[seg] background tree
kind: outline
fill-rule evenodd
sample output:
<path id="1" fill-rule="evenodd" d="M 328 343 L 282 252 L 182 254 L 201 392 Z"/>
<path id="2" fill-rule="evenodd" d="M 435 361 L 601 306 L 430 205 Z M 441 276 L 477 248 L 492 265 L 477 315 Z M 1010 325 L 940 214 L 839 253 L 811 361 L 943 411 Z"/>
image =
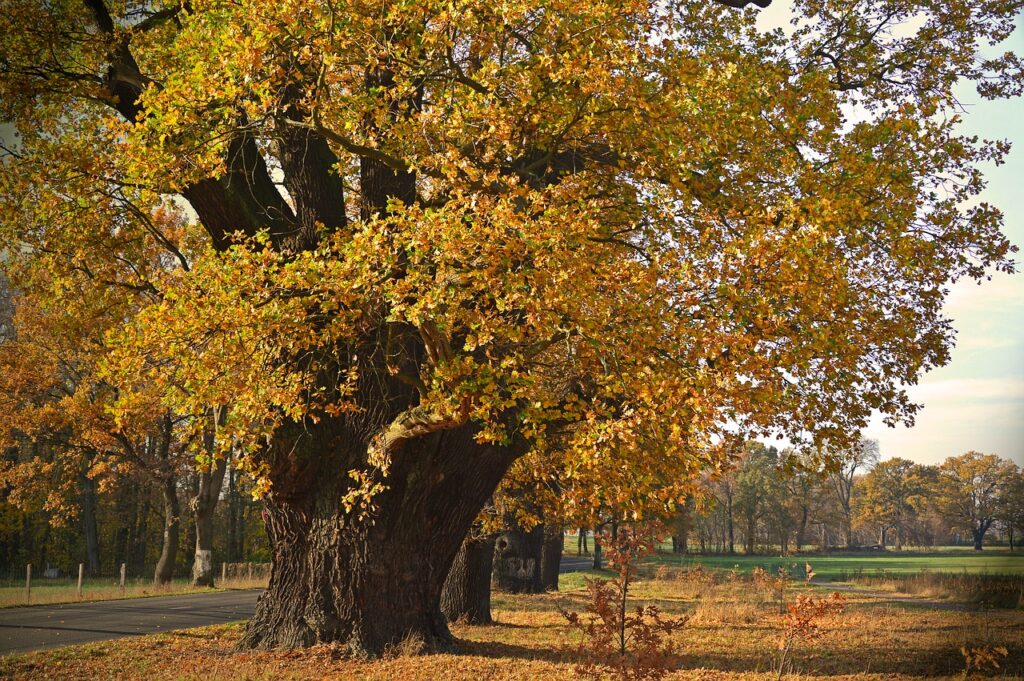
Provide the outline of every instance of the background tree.
<path id="1" fill-rule="evenodd" d="M 1015 549 L 1015 537 L 1024 536 L 1024 470 L 1010 462 L 1012 466 L 1007 466 L 1007 479 L 1000 487 L 998 519 L 1007 532 L 1010 551 Z"/>
<path id="2" fill-rule="evenodd" d="M 934 491 L 934 500 L 943 515 L 953 524 L 971 532 L 975 550 L 982 551 L 984 537 L 998 517 L 1000 505 L 1000 496 L 1005 486 L 1012 484 L 1015 471 L 1015 465 L 994 455 L 971 451 L 961 455 L 948 458 L 939 466 L 937 484 Z"/>
<path id="3" fill-rule="evenodd" d="M 829 470 L 828 478 L 843 517 L 843 537 L 845 548 L 853 547 L 853 512 L 852 501 L 857 473 L 859 471 L 865 472 L 878 462 L 879 454 L 878 443 L 874 440 L 862 439 L 853 446 L 837 451 L 835 463 Z"/>
<path id="4" fill-rule="evenodd" d="M 781 487 L 781 480 L 777 477 L 778 451 L 773 447 L 767 447 L 755 441 L 747 445 L 743 456 L 738 465 L 735 480 L 735 494 L 733 508 L 743 521 L 746 554 L 751 555 L 755 553 L 758 524 L 768 512 Z"/>
<path id="5" fill-rule="evenodd" d="M 885 537 L 885 529 L 891 528 L 895 533 L 895 544 L 897 551 L 902 549 L 906 528 L 923 502 L 922 496 L 925 492 L 925 483 L 918 465 L 906 459 L 894 458 L 880 462 L 864 476 L 859 487 L 855 506 L 859 522 L 871 522 L 882 528 L 882 537 Z M 884 539 L 879 542 L 884 548 L 885 544 Z"/>

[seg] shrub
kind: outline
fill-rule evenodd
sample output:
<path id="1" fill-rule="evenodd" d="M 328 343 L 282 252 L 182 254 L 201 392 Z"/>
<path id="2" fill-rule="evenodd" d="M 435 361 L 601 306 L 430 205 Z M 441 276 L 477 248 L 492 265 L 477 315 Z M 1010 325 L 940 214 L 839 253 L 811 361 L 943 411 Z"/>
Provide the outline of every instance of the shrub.
<path id="1" fill-rule="evenodd" d="M 970 647 L 964 646 L 959 649 L 965 661 L 965 666 L 962 677 L 963 681 L 967 681 L 972 671 L 980 671 L 990 667 L 994 670 L 1000 668 L 999 660 L 1008 656 L 1008 649 L 1003 646 L 980 645 L 982 646 Z"/>
<path id="2" fill-rule="evenodd" d="M 834 592 L 826 597 L 818 598 L 807 595 L 799 595 L 795 602 L 787 605 L 783 631 L 778 643 L 779 655 L 777 670 L 777 679 L 781 679 L 787 668 L 791 663 L 794 644 L 799 641 L 810 642 L 819 638 L 823 632 L 820 626 L 820 619 L 830 615 L 838 615 L 845 610 L 845 598 L 840 594 Z"/>
<path id="3" fill-rule="evenodd" d="M 661 679 L 676 667 L 676 649 L 671 635 L 684 626 L 688 618 L 665 617 L 656 605 L 636 606 L 631 612 L 628 605 L 628 591 L 637 574 L 637 559 L 653 551 L 652 528 L 646 525 L 631 529 L 621 528 L 615 541 L 606 533 L 601 542 L 606 548 L 609 565 L 617 575 L 611 580 L 587 579 L 589 599 L 585 609 L 586 615 L 560 610 L 570 625 L 582 633 L 576 652 L 580 660 L 576 670 L 582 678 L 601 679 L 610 674 L 617 679 L 638 681 Z"/>

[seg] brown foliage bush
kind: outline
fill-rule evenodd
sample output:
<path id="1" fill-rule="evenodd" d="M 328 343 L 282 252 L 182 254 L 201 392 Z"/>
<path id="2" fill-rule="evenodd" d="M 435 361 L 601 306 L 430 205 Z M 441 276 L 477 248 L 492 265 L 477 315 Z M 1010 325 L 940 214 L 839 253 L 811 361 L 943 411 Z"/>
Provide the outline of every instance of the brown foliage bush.
<path id="1" fill-rule="evenodd" d="M 575 651 L 580 660 L 576 670 L 580 677 L 598 680 L 610 675 L 617 679 L 636 681 L 661 679 L 678 666 L 676 650 L 672 635 L 684 626 L 688 618 L 665 617 L 656 605 L 637 606 L 630 611 L 628 601 L 629 588 L 637 575 L 637 559 L 653 551 L 652 527 L 646 525 L 633 528 L 620 528 L 616 539 L 605 533 L 601 540 L 607 551 L 608 563 L 617 575 L 609 580 L 587 579 L 588 597 L 585 616 L 564 610 L 560 611 L 572 627 L 580 631 L 582 635 Z"/>

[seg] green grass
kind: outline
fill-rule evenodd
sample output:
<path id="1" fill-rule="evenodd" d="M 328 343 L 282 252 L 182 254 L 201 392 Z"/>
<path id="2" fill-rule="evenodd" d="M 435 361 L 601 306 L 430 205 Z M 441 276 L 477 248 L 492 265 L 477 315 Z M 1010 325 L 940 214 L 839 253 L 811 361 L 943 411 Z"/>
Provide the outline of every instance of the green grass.
<path id="1" fill-rule="evenodd" d="M 1024 575 L 1024 552 L 1009 553 L 1005 548 L 987 548 L 981 552 L 955 547 L 939 547 L 933 551 L 915 550 L 874 554 L 856 553 L 803 553 L 787 557 L 764 555 L 700 555 L 696 554 L 676 555 L 669 553 L 670 545 L 662 544 L 660 553 L 647 561 L 683 567 L 697 565 L 711 569 L 730 570 L 737 566 L 740 572 L 747 573 L 758 565 L 774 573 L 781 566 L 787 567 L 794 576 L 803 576 L 805 563 L 810 563 L 820 579 L 838 581 L 857 575 L 916 574 L 924 571 L 950 573 Z M 565 553 L 569 556 L 577 556 L 577 536 L 567 536 L 565 540 Z M 593 550 L 592 537 L 587 546 Z"/>
<path id="2" fill-rule="evenodd" d="M 684 556 L 664 555 L 655 556 L 652 560 L 672 565 L 690 566 L 698 564 L 711 569 L 731 570 L 738 565 L 741 572 L 748 572 L 758 565 L 772 572 L 785 565 L 794 575 L 803 575 L 805 564 L 809 563 L 820 579 L 837 581 L 859 574 L 913 574 L 925 571 L 953 573 L 1024 574 L 1024 555 L 960 553 L 943 552 L 930 554 L 910 553 L 889 553 L 877 555 L 841 554 L 803 554 L 788 557 L 752 556 L 708 556 L 688 555 Z"/>

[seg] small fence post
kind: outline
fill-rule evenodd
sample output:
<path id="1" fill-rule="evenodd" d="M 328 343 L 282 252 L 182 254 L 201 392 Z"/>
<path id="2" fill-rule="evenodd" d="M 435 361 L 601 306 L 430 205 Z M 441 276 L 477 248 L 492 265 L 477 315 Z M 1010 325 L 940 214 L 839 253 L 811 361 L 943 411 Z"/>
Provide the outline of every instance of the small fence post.
<path id="1" fill-rule="evenodd" d="M 31 592 L 31 583 L 32 567 L 31 563 L 28 563 L 26 569 L 26 579 L 25 590 L 26 604 L 30 604 Z"/>
<path id="2" fill-rule="evenodd" d="M 83 573 L 84 573 L 84 564 L 80 562 L 78 569 L 77 592 L 77 597 L 82 598 Z"/>
<path id="3" fill-rule="evenodd" d="M 226 584 L 227 563 L 226 562 L 222 562 L 222 568 L 221 583 L 222 585 Z"/>
<path id="4" fill-rule="evenodd" d="M 120 585 L 119 583 L 121 593 L 123 594 L 125 589 L 126 564 L 122 562 L 120 569 Z"/>
<path id="5" fill-rule="evenodd" d="M 252 581 L 253 575 L 253 566 L 252 562 L 248 562 L 248 577 L 249 581 Z"/>

